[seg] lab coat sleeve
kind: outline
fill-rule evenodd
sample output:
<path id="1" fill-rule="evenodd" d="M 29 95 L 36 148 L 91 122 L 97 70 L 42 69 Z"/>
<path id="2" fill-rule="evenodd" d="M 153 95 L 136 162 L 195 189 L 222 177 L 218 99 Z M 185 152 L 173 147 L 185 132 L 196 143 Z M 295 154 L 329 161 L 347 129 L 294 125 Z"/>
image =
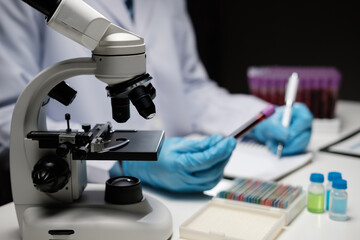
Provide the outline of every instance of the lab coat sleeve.
<path id="1" fill-rule="evenodd" d="M 42 70 L 44 50 L 43 46 L 44 42 L 43 33 L 46 27 L 44 16 L 36 11 L 20 0 L 12 1 L 0 1 L 0 77 L 1 81 L 0 94 L 0 144 L 5 147 L 9 147 L 9 140 L 11 120 L 13 110 L 18 97 L 30 81 Z M 64 129 L 66 126 L 64 122 L 58 122 L 48 118 L 47 123 L 48 129 L 53 130 Z M 79 128 L 80 124 L 72 123 L 72 125 Z"/>
<path id="2" fill-rule="evenodd" d="M 6 151 L 9 147 L 11 117 L 17 99 L 21 92 L 31 80 L 42 70 L 42 66 L 47 65 L 43 63 L 43 51 L 44 39 L 43 35 L 46 27 L 44 16 L 36 11 L 20 0 L 12 0 L 10 1 L 0 1 L 0 85 L 0 151 Z M 88 178 L 89 182 L 102 182 L 109 177 L 109 171 L 115 162 L 100 162 L 95 161 L 88 164 Z M 47 118 L 47 126 L 49 130 L 55 130 L 64 129 L 64 122 L 59 122 Z M 72 121 L 72 126 L 80 126 Z M 5 162 L 5 159 L 0 160 Z"/>
<path id="3" fill-rule="evenodd" d="M 42 35 L 41 25 L 45 25 L 43 17 L 33 11 L 30 6 L 19 0 L 13 0 L 11 1 L 0 1 L 0 81 L 1 85 L 0 90 L 0 144 L 5 147 L 9 147 L 10 123 L 13 109 L 18 96 L 28 83 L 40 70 L 39 66 L 41 61 L 41 33 Z"/>
<path id="4" fill-rule="evenodd" d="M 193 121 L 192 125 L 195 132 L 206 134 L 210 134 L 221 133 L 225 135 L 229 134 L 243 124 L 248 121 L 258 113 L 266 106 L 265 102 L 253 96 L 245 94 L 231 94 L 225 89 L 220 87 L 213 81 L 209 79 L 205 69 L 198 55 L 194 33 L 190 19 L 186 10 L 185 2 L 181 8 L 184 14 L 179 14 L 183 23 L 182 34 L 177 34 L 183 37 L 180 54 L 182 54 L 182 70 L 187 100 L 191 110 L 191 114 Z M 245 79 L 239 79 L 235 76 L 233 81 L 245 81 Z M 217 34 L 216 30 L 214 25 L 214 34 Z M 229 71 L 236 71 L 236 69 L 229 69 Z"/>

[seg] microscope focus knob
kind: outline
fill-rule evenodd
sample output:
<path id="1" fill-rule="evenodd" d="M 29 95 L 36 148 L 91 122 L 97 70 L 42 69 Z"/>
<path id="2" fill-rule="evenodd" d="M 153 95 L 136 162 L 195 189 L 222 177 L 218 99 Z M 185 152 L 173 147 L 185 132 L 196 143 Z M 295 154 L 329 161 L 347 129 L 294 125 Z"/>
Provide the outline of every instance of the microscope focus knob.
<path id="1" fill-rule="evenodd" d="M 63 159 L 55 155 L 50 155 L 52 156 L 47 156 L 43 158 L 36 163 L 32 172 L 32 176 L 34 187 L 40 191 L 48 193 L 53 193 L 58 191 L 64 187 L 67 184 L 71 174 L 67 162 Z"/>
<path id="2" fill-rule="evenodd" d="M 62 144 L 61 144 L 57 147 L 56 152 L 57 155 L 61 157 L 65 157 L 69 152 L 70 150 L 70 146 L 69 148 L 68 144 L 64 143 Z"/>
<path id="3" fill-rule="evenodd" d="M 85 132 L 89 132 L 91 128 L 91 124 L 87 123 L 86 124 L 82 124 L 82 128 L 84 131 Z"/>

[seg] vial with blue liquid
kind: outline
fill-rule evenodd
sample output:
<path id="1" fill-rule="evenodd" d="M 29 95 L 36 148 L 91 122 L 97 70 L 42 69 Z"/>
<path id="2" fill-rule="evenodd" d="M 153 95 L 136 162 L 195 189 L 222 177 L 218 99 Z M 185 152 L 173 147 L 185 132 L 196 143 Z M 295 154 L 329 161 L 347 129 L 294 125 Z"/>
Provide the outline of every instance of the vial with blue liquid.
<path id="1" fill-rule="evenodd" d="M 329 210 L 329 206 L 330 192 L 332 189 L 332 185 L 333 181 L 337 179 L 341 179 L 342 177 L 341 173 L 339 172 L 329 172 L 328 175 L 328 182 L 326 186 L 326 208 L 327 212 Z"/>
<path id="2" fill-rule="evenodd" d="M 346 191 L 347 187 L 347 181 L 342 179 L 336 179 L 338 180 L 334 180 L 332 185 L 332 189 L 330 193 L 330 202 L 329 213 L 330 219 L 338 221 L 345 221 L 347 218 L 347 203 L 348 195 Z"/>

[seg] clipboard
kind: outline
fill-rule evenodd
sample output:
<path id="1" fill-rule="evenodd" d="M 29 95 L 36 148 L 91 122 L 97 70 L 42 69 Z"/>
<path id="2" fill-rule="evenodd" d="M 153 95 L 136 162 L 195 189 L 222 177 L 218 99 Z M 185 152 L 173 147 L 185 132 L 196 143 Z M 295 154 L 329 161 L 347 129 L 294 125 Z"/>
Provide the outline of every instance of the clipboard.
<path id="1" fill-rule="evenodd" d="M 320 151 L 325 152 L 338 154 L 348 156 L 360 158 L 360 129 L 359 129 L 354 132 L 324 147 L 320 149 Z"/>

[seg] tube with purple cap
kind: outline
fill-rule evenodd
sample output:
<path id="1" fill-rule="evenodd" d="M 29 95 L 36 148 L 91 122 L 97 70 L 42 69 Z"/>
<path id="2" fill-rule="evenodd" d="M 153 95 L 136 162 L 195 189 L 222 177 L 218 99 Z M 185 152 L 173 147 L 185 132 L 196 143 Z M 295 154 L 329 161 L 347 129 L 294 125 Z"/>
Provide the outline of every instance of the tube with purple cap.
<path id="1" fill-rule="evenodd" d="M 270 104 L 269 105 L 253 118 L 245 124 L 240 127 L 237 129 L 232 133 L 228 136 L 231 137 L 239 138 L 241 137 L 246 133 L 252 129 L 259 123 L 263 120 L 267 118 L 272 115 L 275 111 L 275 109 L 274 105 Z"/>

